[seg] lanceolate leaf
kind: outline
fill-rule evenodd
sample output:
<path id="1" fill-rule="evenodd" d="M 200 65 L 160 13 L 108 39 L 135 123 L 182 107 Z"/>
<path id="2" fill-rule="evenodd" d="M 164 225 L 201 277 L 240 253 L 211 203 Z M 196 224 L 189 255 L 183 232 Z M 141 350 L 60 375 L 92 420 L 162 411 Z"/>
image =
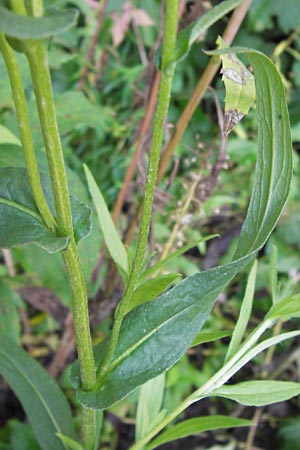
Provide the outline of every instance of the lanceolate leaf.
<path id="1" fill-rule="evenodd" d="M 148 445 L 147 445 L 145 450 L 151 450 L 163 444 L 192 435 L 198 434 L 202 432 L 228 428 L 241 427 L 251 426 L 252 422 L 248 420 L 230 417 L 226 416 L 217 415 L 215 416 L 194 418 L 183 421 L 175 425 L 171 428 L 163 433 L 157 438 Z"/>
<path id="2" fill-rule="evenodd" d="M 0 337 L 0 372 L 7 381 L 19 399 L 31 423 L 34 432 L 40 445 L 43 450 L 66 450 L 66 447 L 55 434 L 57 433 L 62 434 L 76 440 L 70 408 L 65 398 L 60 390 L 46 371 L 32 358 L 23 350 L 13 342 L 3 337 Z"/>
<path id="3" fill-rule="evenodd" d="M 10 37 L 18 39 L 35 39 L 48 38 L 64 31 L 76 24 L 79 12 L 73 9 L 55 12 L 43 17 L 33 17 L 16 14 L 4 7 L 0 7 L 0 31 Z"/>
<path id="4" fill-rule="evenodd" d="M 84 168 L 89 188 L 97 213 L 99 221 L 104 237 L 107 247 L 111 256 L 114 261 L 121 269 L 126 274 L 128 274 L 128 264 L 127 253 L 125 248 L 119 236 L 111 217 L 103 196 L 87 166 L 84 166 Z"/>
<path id="5" fill-rule="evenodd" d="M 225 362 L 226 362 L 235 354 L 239 347 L 242 340 L 250 318 L 252 307 L 255 289 L 255 285 L 257 269 L 257 261 L 254 261 L 247 282 L 246 289 L 241 308 L 238 320 L 235 326 L 228 350 L 226 355 Z"/>
<path id="6" fill-rule="evenodd" d="M 153 378 L 174 365 L 191 345 L 194 338 L 209 315 L 218 293 L 222 291 L 233 277 L 253 258 L 255 254 L 251 254 L 224 267 L 218 267 L 195 275 L 187 279 L 159 297 L 136 308 L 127 315 L 123 321 L 116 351 L 113 360 L 111 370 L 102 381 L 100 390 L 91 394 L 78 390 L 78 400 L 88 406 L 94 408 L 104 409 L 115 403 L 140 385 Z M 100 366 L 106 342 L 97 347 L 95 355 L 97 365 Z M 74 377 L 78 376 L 78 367 L 74 368 Z"/>
<path id="7" fill-rule="evenodd" d="M 8 167 L 4 168 L 0 168 L 0 247 L 7 248 L 33 243 L 46 250 L 51 254 L 66 248 L 68 244 L 69 238 L 56 236 L 53 232 L 49 231 L 43 222 L 35 205 L 27 175 L 26 169 L 13 167 Z M 75 234 L 77 241 L 87 236 L 90 231 L 91 223 L 90 219 L 91 213 L 91 209 L 76 199 L 71 197 L 72 214 Z M 54 211 L 53 202 L 53 198 L 48 177 L 43 176 L 42 181 L 44 192 L 50 208 Z"/>
<path id="8" fill-rule="evenodd" d="M 138 441 L 144 437 L 158 422 L 158 420 L 162 420 L 163 415 L 165 415 L 165 411 L 161 411 L 161 407 L 164 393 L 165 381 L 165 375 L 164 373 L 153 379 L 150 380 L 141 387 L 138 403 L 136 417 L 136 421 L 135 440 Z"/>
<path id="9" fill-rule="evenodd" d="M 254 70 L 257 98 L 258 126 L 258 152 L 255 183 L 246 219 L 241 234 L 234 260 L 230 263 L 192 276 L 152 301 L 138 307 L 129 313 L 123 321 L 117 347 L 109 370 L 99 382 L 100 389 L 94 393 L 77 392 L 79 401 L 92 408 L 104 409 L 121 399 L 137 387 L 171 367 L 187 350 L 208 316 L 218 294 L 222 292 L 235 275 L 251 261 L 267 239 L 277 222 L 288 195 L 292 170 L 292 150 L 288 115 L 283 87 L 278 73 L 269 59 L 263 55 L 248 49 L 249 58 Z M 97 366 L 101 364 L 106 343 L 102 343 L 96 351 Z M 78 372 L 74 367 L 74 380 L 78 382 Z M 234 53 L 234 49 L 229 50 Z"/>
<path id="10" fill-rule="evenodd" d="M 300 383 L 280 381 L 264 380 L 260 381 L 249 381 L 233 385 L 225 385 L 213 391 L 211 395 L 213 395 L 231 399 L 243 405 L 254 406 L 262 406 L 290 399 L 291 398 L 300 394 Z"/>

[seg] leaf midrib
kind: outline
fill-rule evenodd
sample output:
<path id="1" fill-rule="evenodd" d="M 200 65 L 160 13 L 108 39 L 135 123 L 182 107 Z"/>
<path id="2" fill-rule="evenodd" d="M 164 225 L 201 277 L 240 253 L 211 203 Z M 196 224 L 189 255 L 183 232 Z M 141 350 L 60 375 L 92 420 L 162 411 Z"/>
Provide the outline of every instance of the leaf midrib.
<path id="1" fill-rule="evenodd" d="M 0 197 L 0 204 L 3 204 L 10 207 L 18 210 L 32 217 L 38 221 L 42 224 L 43 224 L 42 217 L 41 219 L 40 215 L 31 209 L 23 205 L 12 200 L 9 200 L 3 197 Z"/>

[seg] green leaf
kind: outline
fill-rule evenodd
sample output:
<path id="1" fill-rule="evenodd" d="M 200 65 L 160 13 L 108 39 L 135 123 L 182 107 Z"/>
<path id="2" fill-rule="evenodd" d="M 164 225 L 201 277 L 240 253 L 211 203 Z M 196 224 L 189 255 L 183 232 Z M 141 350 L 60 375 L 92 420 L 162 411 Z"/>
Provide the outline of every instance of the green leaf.
<path id="1" fill-rule="evenodd" d="M 293 318 L 300 317 L 300 294 L 288 297 L 281 300 L 272 306 L 267 316 L 268 319 L 280 319 L 284 321 Z"/>
<path id="2" fill-rule="evenodd" d="M 126 250 L 121 240 L 113 222 L 103 196 L 94 179 L 91 173 L 86 165 L 84 165 L 84 168 L 90 192 L 97 212 L 99 221 L 104 237 L 107 247 L 111 256 L 114 261 L 121 269 L 126 275 L 129 272 L 127 254 Z"/>
<path id="3" fill-rule="evenodd" d="M 63 394 L 48 373 L 31 357 L 22 349 L 18 347 L 15 343 L 3 337 L 0 337 L 0 372 L 7 381 L 19 399 L 30 421 L 38 441 L 43 450 L 66 450 L 66 448 L 55 434 L 60 433 L 73 439 L 76 440 L 70 408 Z"/>
<path id="4" fill-rule="evenodd" d="M 145 450 L 151 450 L 163 444 L 192 435 L 196 435 L 202 432 L 228 428 L 244 427 L 251 426 L 252 422 L 248 420 L 225 416 L 215 415 L 216 416 L 194 418 L 183 421 L 173 426 L 168 430 L 164 432 L 157 438 L 148 445 L 147 445 Z"/>
<path id="5" fill-rule="evenodd" d="M 101 381 L 101 387 L 97 392 L 89 393 L 80 390 L 76 393 L 78 400 L 89 407 L 97 409 L 105 409 L 120 400 L 140 385 L 163 372 L 175 364 L 191 345 L 194 338 L 206 320 L 213 306 L 217 296 L 237 273 L 253 258 L 255 254 L 250 254 L 223 267 L 219 267 L 200 273 L 188 278 L 157 298 L 136 308 L 126 315 L 122 324 L 118 342 L 110 370 Z M 95 356 L 98 368 L 101 364 L 106 345 L 106 341 L 95 348 Z M 73 374 L 73 384 L 78 387 L 78 368 L 76 364 Z"/>
<path id="6" fill-rule="evenodd" d="M 70 291 L 60 255 L 54 253 L 50 259 L 44 257 L 43 250 L 35 246 L 26 247 L 26 255 L 30 257 L 32 270 L 36 272 L 42 285 L 55 291 L 60 298 L 64 298 L 67 304 L 70 300 Z M 94 213 L 91 218 L 91 222 L 87 223 L 86 233 L 91 227 L 92 229 L 87 238 L 81 240 L 78 244 L 79 253 L 86 282 L 88 287 L 91 285 L 91 275 L 98 259 L 98 249 L 102 239 L 100 229 L 96 215 Z M 92 207 L 87 188 L 76 173 L 66 165 L 67 178 L 72 202 L 72 198 L 76 198 L 88 206 Z M 21 147 L 14 145 L 0 145 L 0 167 L 25 167 L 24 160 Z M 40 172 L 46 174 L 48 170 L 48 166 L 45 152 L 37 151 L 36 154 Z M 57 270 L 57 266 L 61 266 L 61 270 Z M 45 180 L 48 179 L 44 176 Z"/>
<path id="7" fill-rule="evenodd" d="M 177 35 L 174 63 L 178 62 L 182 60 L 187 56 L 190 51 L 192 46 L 203 32 L 240 4 L 242 3 L 242 0 L 227 0 L 219 4 L 207 12 L 197 20 L 181 31 Z M 157 51 L 156 59 L 156 63 L 158 67 L 160 66 L 161 52 L 161 48 Z"/>
<path id="8" fill-rule="evenodd" d="M 22 303 L 20 297 L 11 289 L 5 284 L 0 280 L 0 335 L 8 338 L 17 343 L 19 342 L 21 333 L 21 328 L 18 310 Z"/>
<path id="9" fill-rule="evenodd" d="M 54 253 L 67 248 L 69 237 L 58 237 L 45 226 L 35 205 L 27 175 L 26 169 L 13 167 L 0 168 L 0 247 L 7 248 L 33 243 L 46 250 L 50 253 Z M 91 225 L 90 219 L 91 211 L 88 207 L 71 196 L 71 202 L 74 231 L 77 241 L 83 238 L 89 234 Z M 42 176 L 42 183 L 45 195 L 52 212 L 54 212 L 53 197 L 48 177 Z"/>
<path id="10" fill-rule="evenodd" d="M 227 337 L 231 336 L 231 332 L 227 331 L 200 331 L 194 339 L 191 345 L 191 347 L 192 347 L 205 343 L 211 342 Z"/>
<path id="11" fill-rule="evenodd" d="M 238 320 L 234 329 L 231 341 L 226 355 L 225 362 L 226 362 L 235 354 L 239 347 L 248 324 L 251 313 L 252 308 L 255 289 L 255 285 L 257 269 L 257 261 L 255 260 L 252 266 L 248 279 L 244 297 Z"/>
<path id="12" fill-rule="evenodd" d="M 68 449 L 75 450 L 84 450 L 84 449 L 80 443 L 71 438 L 60 433 L 56 433 L 56 434 L 59 438 L 66 446 Z"/>
<path id="13" fill-rule="evenodd" d="M 286 340 L 296 337 L 300 336 L 300 331 L 294 331 L 281 334 L 265 340 L 252 348 L 248 346 L 248 351 L 244 352 L 242 356 L 238 359 L 236 363 L 232 365 L 226 372 L 226 375 L 221 377 L 218 381 L 218 386 L 215 385 L 216 389 L 220 386 L 222 386 L 236 373 L 244 366 L 261 352 Z M 216 391 L 210 391 L 203 394 L 203 392 L 196 392 L 193 401 L 199 400 L 211 394 Z M 268 321 L 268 327 L 272 326 L 272 321 Z M 229 364 L 232 359 L 227 363 Z M 258 338 L 261 336 L 257 336 L 257 340 Z M 202 390 L 200 388 L 198 391 Z M 266 328 L 263 329 L 266 330 Z"/>
<path id="14" fill-rule="evenodd" d="M 258 130 L 258 150 L 254 186 L 246 219 L 243 225 L 235 256 L 237 258 L 262 246 L 269 236 L 271 230 L 276 225 L 286 201 L 289 192 L 292 172 L 292 148 L 290 127 L 284 89 L 279 73 L 268 57 L 259 52 L 243 48 L 230 48 L 231 53 L 242 52 L 247 53 L 250 62 L 254 69 L 255 83 L 257 97 L 256 103 Z"/>
<path id="15" fill-rule="evenodd" d="M 300 383 L 280 381 L 264 380 L 262 381 L 250 381 L 244 382 L 234 385 L 225 385 L 212 392 L 211 395 L 227 398 L 235 401 L 243 405 L 260 407 L 258 406 L 263 406 L 278 402 L 284 401 L 300 394 Z"/>
<path id="16" fill-rule="evenodd" d="M 153 379 L 150 380 L 141 387 L 138 403 L 136 417 L 136 427 L 135 438 L 137 442 L 144 437 L 147 433 L 151 431 L 157 423 L 158 418 L 162 421 L 162 416 L 160 412 L 161 407 L 163 398 L 165 382 L 165 375 L 164 373 Z"/>
<path id="17" fill-rule="evenodd" d="M 138 286 L 133 295 L 130 303 L 127 307 L 126 314 L 134 308 L 155 298 L 168 288 L 173 283 L 182 277 L 178 274 L 170 273 L 172 274 L 160 275 L 153 279 L 151 279 L 142 284 Z"/>
<path id="18" fill-rule="evenodd" d="M 255 87 L 253 75 L 249 72 L 245 66 L 235 55 L 229 53 L 221 55 L 223 80 L 225 85 L 226 92 L 225 101 L 225 110 L 223 130 L 226 138 L 235 125 L 247 114 L 255 99 Z M 220 36 L 217 40 L 218 47 L 221 49 L 229 48 Z"/>
<path id="19" fill-rule="evenodd" d="M 0 6 L 0 31 L 10 37 L 23 40 L 24 39 L 37 39 L 48 38 L 56 34 L 58 34 L 68 29 L 76 24 L 78 16 L 78 11 L 74 9 L 71 9 L 63 11 L 57 11 L 43 17 L 33 17 L 16 14 L 5 8 Z"/>
<path id="20" fill-rule="evenodd" d="M 121 327 L 118 343 L 109 370 L 99 382 L 100 389 L 90 394 L 79 390 L 77 396 L 80 402 L 91 408 L 104 409 L 122 399 L 140 385 L 163 372 L 176 363 L 190 346 L 209 314 L 219 293 L 223 291 L 233 277 L 245 267 L 255 256 L 258 250 L 263 246 L 277 222 L 288 195 L 292 172 L 292 149 L 288 114 L 283 86 L 277 70 L 267 57 L 252 50 L 247 50 L 250 61 L 254 69 L 257 97 L 258 129 L 258 154 L 254 187 L 247 215 L 241 234 L 233 261 L 228 264 L 193 275 L 152 301 L 137 307 L 126 315 Z M 96 349 L 95 354 L 97 367 L 100 366 L 107 343 L 103 342 Z M 75 364 L 73 372 L 74 386 L 80 384 L 78 368 Z M 288 338 L 289 334 L 278 339 Z M 259 351 L 261 347 L 257 346 L 255 351 Z M 231 54 L 237 50 L 230 49 Z"/>

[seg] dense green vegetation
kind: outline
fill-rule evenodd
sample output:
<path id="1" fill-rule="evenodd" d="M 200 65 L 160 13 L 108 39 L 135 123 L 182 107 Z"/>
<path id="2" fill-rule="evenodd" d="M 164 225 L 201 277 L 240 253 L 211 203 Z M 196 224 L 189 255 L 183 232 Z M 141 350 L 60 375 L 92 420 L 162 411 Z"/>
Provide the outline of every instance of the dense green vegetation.
<path id="1" fill-rule="evenodd" d="M 0 2 L 0 179 L 0 310 L 0 371 L 5 378 L 0 385 L 0 450 L 48 449 L 179 449 L 299 449 L 299 334 L 300 212 L 299 205 L 300 81 L 300 1 L 263 0 L 218 2 L 180 1 L 179 28 L 175 50 L 176 0 L 166 0 L 169 15 L 159 0 L 44 1 L 45 17 L 24 17 L 41 15 L 33 2 Z M 77 248 L 87 291 L 91 335 L 95 350 L 95 368 L 85 322 L 85 291 L 77 258 Z M 233 127 L 226 140 L 222 128 L 224 117 L 228 131 L 228 109 L 246 116 Z M 41 176 L 41 191 L 32 153 L 28 141 L 25 102 L 37 163 Z M 47 70 L 41 62 L 44 52 L 48 53 L 55 107 L 52 111 L 51 85 L 47 83 Z M 238 49 L 226 53 L 226 47 L 215 51 L 219 34 Z M 228 74 L 238 66 L 243 76 L 241 83 L 230 83 Z M 59 147 L 60 136 L 71 198 L 69 202 Z M 162 140 L 163 147 L 155 193 L 156 166 Z M 245 7 L 245 20 L 230 11 Z M 59 136 L 53 131 L 51 114 L 58 121 Z M 44 367 L 61 387 L 60 392 L 40 366 Z M 221 53 L 223 64 L 223 82 L 219 67 Z M 140 222 L 146 183 L 146 199 Z M 19 94 L 24 85 L 24 104 Z M 51 157 L 53 138 L 55 153 Z M 256 100 L 254 104 L 254 72 Z"/>

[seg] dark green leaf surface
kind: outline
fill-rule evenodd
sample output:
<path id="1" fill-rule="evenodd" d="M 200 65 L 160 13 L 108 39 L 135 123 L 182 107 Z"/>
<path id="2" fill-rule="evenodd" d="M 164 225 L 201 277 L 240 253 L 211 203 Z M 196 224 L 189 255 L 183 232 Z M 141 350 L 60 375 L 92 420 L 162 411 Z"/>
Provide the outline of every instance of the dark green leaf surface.
<path id="1" fill-rule="evenodd" d="M 277 222 L 288 195 L 292 171 L 292 152 L 289 121 L 284 91 L 279 74 L 269 59 L 260 53 L 248 50 L 249 58 L 254 70 L 257 98 L 258 130 L 258 152 L 255 183 L 246 219 L 241 234 L 234 260 L 228 264 L 199 273 L 187 279 L 156 299 L 132 310 L 125 318 L 122 325 L 118 343 L 110 369 L 103 378 L 99 390 L 94 393 L 77 392 L 79 401 L 92 408 L 104 409 L 120 400 L 140 385 L 174 365 L 190 346 L 209 314 L 219 293 L 222 292 L 235 275 L 243 269 L 255 256 L 257 252 L 264 244 Z M 96 360 L 99 368 L 106 344 L 105 342 L 96 349 Z M 78 372 L 74 367 L 74 381 L 78 383 Z M 229 49 L 233 54 L 236 49 Z"/>
<path id="2" fill-rule="evenodd" d="M 263 406 L 278 402 L 284 401 L 300 394 L 300 383 L 289 382 L 281 381 L 263 380 L 261 381 L 250 381 L 241 383 L 234 385 L 225 385 L 217 389 L 210 394 L 213 395 L 231 399 L 243 405 L 260 407 L 258 406 Z"/>
<path id="3" fill-rule="evenodd" d="M 0 31 L 10 37 L 18 39 L 35 39 L 48 38 L 54 35 L 62 32 L 75 25 L 78 17 L 78 12 L 74 9 L 63 11 L 58 11 L 47 16 L 37 18 L 16 14 L 6 8 L 0 6 Z"/>
<path id="4" fill-rule="evenodd" d="M 153 378 L 174 365 L 191 345 L 194 338 L 207 318 L 213 306 L 218 293 L 222 291 L 233 277 L 250 261 L 254 253 L 224 267 L 219 267 L 200 273 L 188 278 L 158 298 L 136 308 L 127 315 L 123 322 L 116 351 L 114 357 L 111 370 L 102 381 L 101 390 L 89 394 L 78 390 L 78 399 L 87 406 L 95 408 L 104 409 L 115 403 L 140 385 Z M 95 354 L 98 367 L 100 365 L 103 354 L 105 343 L 99 345 Z"/>
<path id="5" fill-rule="evenodd" d="M 44 258 L 43 251 L 36 246 L 31 246 L 26 248 L 26 256 L 30 258 L 31 270 L 37 273 L 40 281 L 44 286 L 51 289 L 68 304 L 71 298 L 64 267 L 57 271 L 57 267 L 63 266 L 59 255 L 53 255 L 49 260 Z M 78 247 L 87 286 L 91 285 L 91 274 L 94 268 L 98 258 L 98 250 L 102 238 L 97 219 L 95 214 L 91 216 L 92 228 L 87 238 L 80 240 Z M 6 144 L 0 145 L 0 167 L 25 167 L 24 159 L 21 146 L 16 145 Z M 87 189 L 77 174 L 66 165 L 67 176 L 71 199 L 75 197 L 81 202 L 85 204 L 90 205 L 88 193 Z M 36 154 L 39 167 L 41 173 L 47 174 L 48 166 L 45 152 L 37 151 Z M 87 225 L 86 233 L 89 227 Z M 75 228 L 76 235 L 78 233 Z"/>
<path id="6" fill-rule="evenodd" d="M 175 425 L 171 428 L 163 433 L 157 438 L 148 445 L 147 445 L 145 450 L 151 450 L 163 444 L 192 435 L 198 434 L 202 432 L 215 430 L 220 429 L 250 426 L 252 425 L 252 422 L 248 420 L 230 417 L 226 416 L 217 415 L 215 416 L 194 418 L 183 421 Z"/>
<path id="7" fill-rule="evenodd" d="M 30 421 L 39 443 L 43 450 L 67 450 L 55 433 L 59 433 L 70 437 L 76 439 L 70 408 L 65 398 L 60 390 L 48 373 L 32 358 L 22 349 L 18 347 L 15 343 L 3 337 L 0 337 L 0 372 L 10 385 L 19 399 Z"/>
<path id="8" fill-rule="evenodd" d="M 57 237 L 53 232 L 49 231 L 43 222 L 35 205 L 27 175 L 26 170 L 22 168 L 10 167 L 0 168 L 0 247 L 7 248 L 33 243 L 46 250 L 50 253 L 54 253 L 67 247 L 68 241 L 68 237 Z M 71 197 L 72 214 L 76 239 L 79 240 L 87 236 L 90 231 L 90 220 L 91 210 L 76 199 Z M 42 181 L 44 192 L 50 207 L 53 212 L 53 198 L 48 178 L 44 177 Z"/>

